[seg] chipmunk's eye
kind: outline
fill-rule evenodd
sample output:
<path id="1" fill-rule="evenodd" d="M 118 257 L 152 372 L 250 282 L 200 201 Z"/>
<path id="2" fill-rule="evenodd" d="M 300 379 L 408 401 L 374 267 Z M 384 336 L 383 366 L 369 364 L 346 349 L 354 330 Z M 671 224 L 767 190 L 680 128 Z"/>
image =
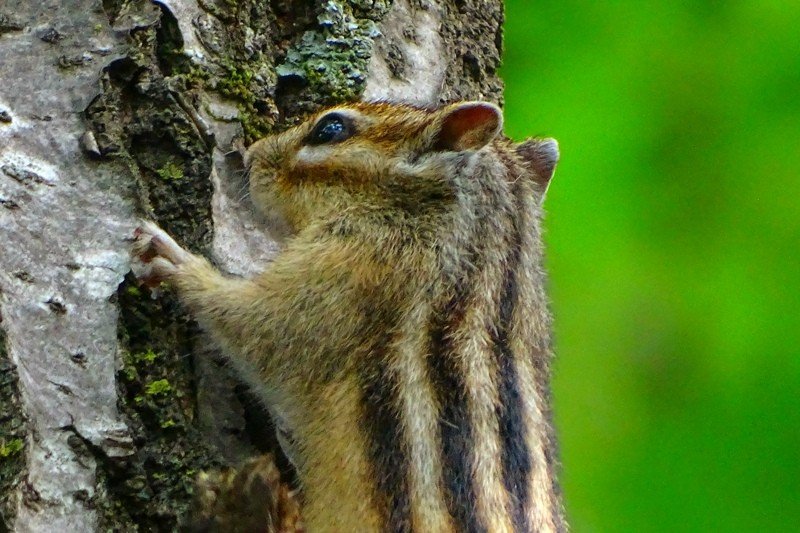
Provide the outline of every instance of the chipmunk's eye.
<path id="1" fill-rule="evenodd" d="M 321 118 L 306 139 L 306 144 L 315 145 L 340 142 L 352 136 L 354 132 L 352 121 L 348 118 L 337 113 L 332 113 Z"/>

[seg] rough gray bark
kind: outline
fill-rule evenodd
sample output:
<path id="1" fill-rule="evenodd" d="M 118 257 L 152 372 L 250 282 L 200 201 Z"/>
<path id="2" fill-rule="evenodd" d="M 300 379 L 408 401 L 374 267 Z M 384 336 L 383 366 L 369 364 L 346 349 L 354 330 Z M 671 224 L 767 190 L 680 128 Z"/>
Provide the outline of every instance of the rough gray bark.
<path id="1" fill-rule="evenodd" d="M 326 0 L 301 2 L 244 0 L 0 0 L 0 246 L 0 478 L 0 531 L 173 531 L 186 516 L 194 474 L 275 447 L 267 418 L 225 368 L 169 294 L 155 301 L 129 277 L 128 245 L 138 217 L 152 218 L 192 249 L 213 257 L 221 267 L 237 275 L 257 272 L 277 248 L 243 196 L 240 147 L 322 105 L 357 98 L 390 98 L 430 104 L 464 98 L 500 101 L 502 88 L 496 74 L 500 56 L 502 12 L 500 0 Z"/>

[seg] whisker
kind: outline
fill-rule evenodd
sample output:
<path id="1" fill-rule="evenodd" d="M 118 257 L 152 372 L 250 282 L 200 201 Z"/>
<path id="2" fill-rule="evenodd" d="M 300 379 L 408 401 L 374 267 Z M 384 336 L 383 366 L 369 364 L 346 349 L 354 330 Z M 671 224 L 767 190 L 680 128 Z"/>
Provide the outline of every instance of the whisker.
<path id="1" fill-rule="evenodd" d="M 240 203 L 246 198 L 248 197 L 250 192 L 249 187 L 249 182 L 244 182 L 239 188 L 236 194 L 237 202 Z"/>

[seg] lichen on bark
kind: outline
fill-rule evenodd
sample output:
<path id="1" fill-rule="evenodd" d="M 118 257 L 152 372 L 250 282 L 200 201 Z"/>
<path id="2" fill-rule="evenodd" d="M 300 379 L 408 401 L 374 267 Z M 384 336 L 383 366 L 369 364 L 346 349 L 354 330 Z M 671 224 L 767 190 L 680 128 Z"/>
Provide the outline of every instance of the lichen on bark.
<path id="1" fill-rule="evenodd" d="M 369 60 L 372 54 L 374 39 L 381 36 L 377 24 L 390 8 L 390 2 L 344 2 L 329 0 L 320 4 L 316 28 L 305 31 L 299 39 L 289 47 L 283 60 L 275 69 L 284 87 L 299 87 L 298 96 L 302 95 L 304 107 L 313 109 L 313 105 L 338 103 L 358 98 L 363 92 L 367 81 Z"/>

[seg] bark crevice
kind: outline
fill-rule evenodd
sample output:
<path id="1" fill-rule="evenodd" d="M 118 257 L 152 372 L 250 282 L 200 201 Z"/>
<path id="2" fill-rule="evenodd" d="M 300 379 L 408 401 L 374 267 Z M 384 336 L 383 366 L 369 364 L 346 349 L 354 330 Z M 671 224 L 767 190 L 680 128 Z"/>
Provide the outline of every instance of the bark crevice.
<path id="1" fill-rule="evenodd" d="M 20 485 L 25 476 L 25 449 L 26 427 L 24 415 L 19 397 L 17 370 L 9 359 L 6 348 L 6 338 L 4 332 L 0 328 L 0 532 L 10 531 L 16 514 L 16 508 Z"/>

